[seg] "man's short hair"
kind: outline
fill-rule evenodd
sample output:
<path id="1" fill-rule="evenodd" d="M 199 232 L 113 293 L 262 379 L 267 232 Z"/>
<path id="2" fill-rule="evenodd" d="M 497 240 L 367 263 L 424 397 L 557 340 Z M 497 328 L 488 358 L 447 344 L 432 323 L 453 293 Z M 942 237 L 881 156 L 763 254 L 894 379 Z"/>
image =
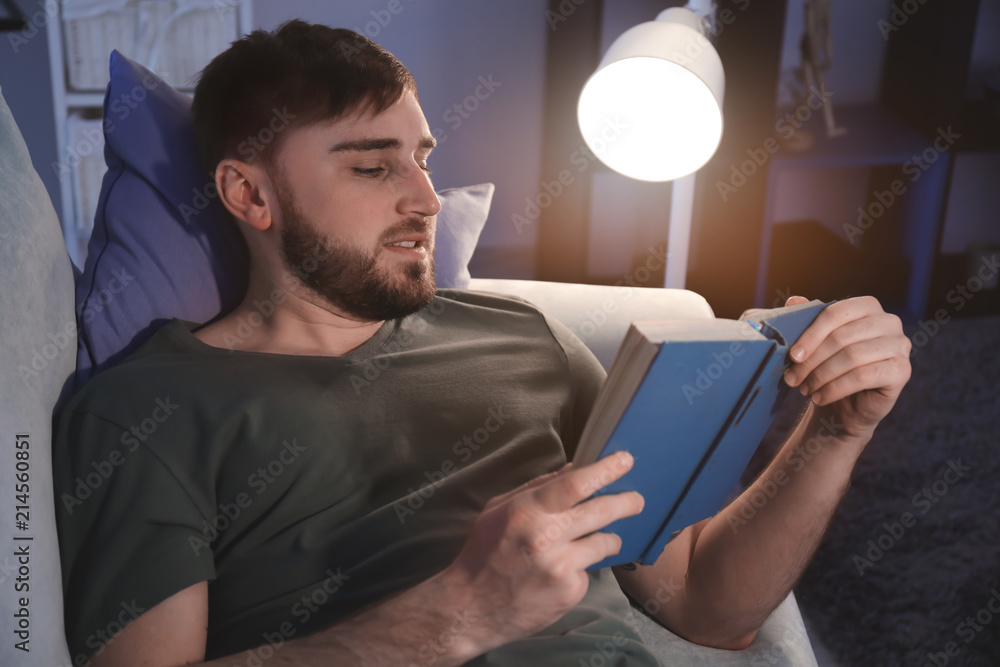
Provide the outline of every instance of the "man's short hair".
<path id="1" fill-rule="evenodd" d="M 381 112 L 399 100 L 405 91 L 417 92 L 413 77 L 403 64 L 384 48 L 354 31 L 290 20 L 272 32 L 256 30 L 237 41 L 210 62 L 202 72 L 196 87 L 192 109 L 197 144 L 205 169 L 211 174 L 222 159 L 233 158 L 252 163 L 262 159 L 268 167 L 285 129 L 336 118 L 355 112 Z"/>

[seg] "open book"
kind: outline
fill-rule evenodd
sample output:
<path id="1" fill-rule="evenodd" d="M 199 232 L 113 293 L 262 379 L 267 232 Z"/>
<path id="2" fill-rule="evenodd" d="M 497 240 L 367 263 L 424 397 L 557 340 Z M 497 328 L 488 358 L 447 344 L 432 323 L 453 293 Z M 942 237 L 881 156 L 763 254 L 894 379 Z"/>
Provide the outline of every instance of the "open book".
<path id="1" fill-rule="evenodd" d="M 603 494 L 635 490 L 646 498 L 643 513 L 612 523 L 602 531 L 617 533 L 622 539 L 622 551 L 589 569 L 637 561 L 651 565 L 678 530 L 717 513 L 726 504 L 750 458 L 769 427 L 788 389 L 781 377 L 790 364 L 789 350 L 827 304 L 815 300 L 805 304 L 757 312 L 745 320 L 666 320 L 633 322 L 597 398 L 574 457 L 574 465 L 581 466 L 620 450 L 630 451 L 636 463 L 623 478 L 597 492 Z"/>

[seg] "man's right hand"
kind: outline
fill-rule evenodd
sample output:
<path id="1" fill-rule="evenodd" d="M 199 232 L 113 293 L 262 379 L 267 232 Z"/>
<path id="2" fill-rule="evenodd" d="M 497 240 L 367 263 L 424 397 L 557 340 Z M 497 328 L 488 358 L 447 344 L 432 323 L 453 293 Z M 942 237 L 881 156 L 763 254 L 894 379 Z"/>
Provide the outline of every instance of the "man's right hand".
<path id="1" fill-rule="evenodd" d="M 620 478 L 631 469 L 634 460 L 627 452 L 620 452 L 576 470 L 570 464 L 558 471 L 538 478 L 491 500 L 474 523 L 471 535 L 456 560 L 439 577 L 452 582 L 448 589 L 467 591 L 469 605 L 479 620 L 471 634 L 489 648 L 532 634 L 555 622 L 580 601 L 587 592 L 589 581 L 585 568 L 619 552 L 622 540 L 615 534 L 598 532 L 613 521 L 640 513 L 645 501 L 636 491 L 589 498 L 597 490 Z"/>

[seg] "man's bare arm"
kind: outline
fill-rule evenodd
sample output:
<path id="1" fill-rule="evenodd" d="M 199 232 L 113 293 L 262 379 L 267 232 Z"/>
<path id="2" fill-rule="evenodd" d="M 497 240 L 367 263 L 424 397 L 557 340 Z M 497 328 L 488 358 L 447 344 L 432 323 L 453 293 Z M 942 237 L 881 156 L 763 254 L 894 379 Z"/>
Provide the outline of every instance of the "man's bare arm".
<path id="1" fill-rule="evenodd" d="M 909 344 L 896 317 L 885 314 L 874 299 L 851 299 L 827 308 L 792 350 L 796 363 L 786 377 L 790 385 L 801 388 L 813 400 L 805 415 L 762 476 L 722 512 L 683 531 L 666 549 L 654 565 L 630 571 L 617 568 L 615 572 L 624 590 L 641 605 L 654 599 L 657 620 L 678 634 L 698 643 L 734 650 L 748 646 L 767 617 L 787 595 L 809 562 L 848 486 L 852 471 L 877 424 L 889 411 L 909 377 Z"/>
<path id="2" fill-rule="evenodd" d="M 471 641 L 464 640 L 462 636 L 469 626 L 470 610 L 452 609 L 443 601 L 449 597 L 442 589 L 448 583 L 439 579 L 425 582 L 366 612 L 324 631 L 282 644 L 266 662 L 269 667 L 344 664 L 390 665 L 416 662 L 421 650 L 433 652 L 441 665 L 460 664 L 480 653 Z M 208 582 L 201 582 L 179 592 L 141 615 L 91 659 L 91 667 L 162 667 L 195 664 L 217 667 L 229 667 L 245 662 L 245 655 L 235 655 L 205 662 L 208 610 Z"/>
<path id="3" fill-rule="evenodd" d="M 270 666 L 299 666 L 338 664 L 395 665 L 425 662 L 432 654 L 437 665 L 459 665 L 484 652 L 540 630 L 559 619 L 582 598 L 590 584 L 585 568 L 619 551 L 622 541 L 616 536 L 597 531 L 613 521 L 640 512 L 642 497 L 633 492 L 588 499 L 594 490 L 613 482 L 630 469 L 633 460 L 626 454 L 619 454 L 580 469 L 567 468 L 541 477 L 491 500 L 474 524 L 470 537 L 455 561 L 436 576 L 396 596 L 372 606 L 330 628 L 283 644 L 266 663 Z M 233 656 L 204 663 L 207 632 L 208 604 L 207 583 L 203 582 L 179 592 L 138 617 L 92 658 L 91 667 L 168 667 L 194 663 L 229 667 L 244 656 Z M 560 526 L 560 534 L 553 540 L 551 526 Z"/>

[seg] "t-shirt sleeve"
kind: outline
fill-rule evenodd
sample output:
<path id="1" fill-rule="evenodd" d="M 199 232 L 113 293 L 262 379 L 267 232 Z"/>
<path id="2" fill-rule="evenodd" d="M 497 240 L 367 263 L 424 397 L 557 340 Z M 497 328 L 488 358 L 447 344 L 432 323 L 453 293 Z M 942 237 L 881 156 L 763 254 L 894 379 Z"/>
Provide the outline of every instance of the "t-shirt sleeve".
<path id="1" fill-rule="evenodd" d="M 215 578 L 209 519 L 178 479 L 156 455 L 141 442 L 143 431 L 126 428 L 88 412 L 67 409 L 57 419 L 53 453 L 57 522 L 62 563 L 67 640 L 75 665 L 80 655 L 91 655 L 127 624 L 166 598 L 196 583 Z"/>
<path id="2" fill-rule="evenodd" d="M 566 362 L 572 388 L 572 398 L 562 420 L 561 435 L 568 460 L 572 460 L 598 393 L 606 378 L 606 371 L 590 350 L 570 329 L 553 317 L 545 315 L 546 322 L 557 343 L 566 357 Z"/>

